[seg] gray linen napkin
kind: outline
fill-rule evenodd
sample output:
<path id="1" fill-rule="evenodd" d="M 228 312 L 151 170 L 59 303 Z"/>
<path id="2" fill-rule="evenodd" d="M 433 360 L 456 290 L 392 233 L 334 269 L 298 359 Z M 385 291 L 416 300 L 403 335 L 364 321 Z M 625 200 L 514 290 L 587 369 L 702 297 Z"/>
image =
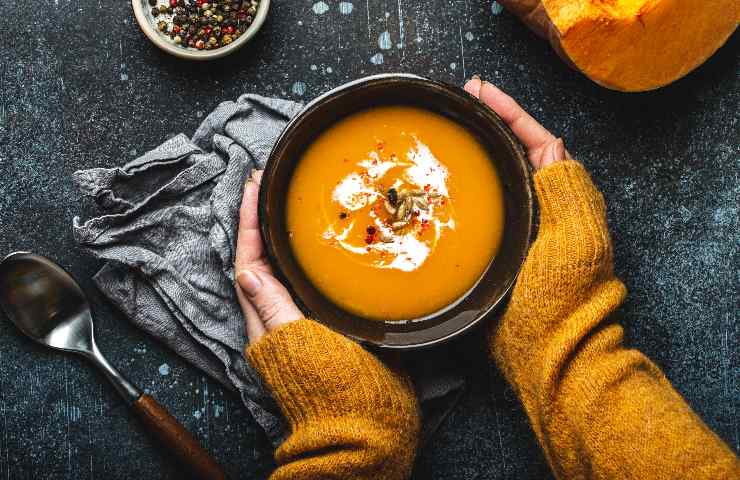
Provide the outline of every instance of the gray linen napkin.
<path id="1" fill-rule="evenodd" d="M 190 140 L 182 133 L 122 167 L 110 169 L 96 168 L 75 172 L 72 178 L 83 195 L 94 197 L 102 214 L 84 222 L 75 216 L 73 229 L 76 241 L 94 256 L 107 262 L 93 279 L 101 292 L 136 325 L 166 344 L 184 358 L 229 388 L 238 391 L 245 405 L 276 446 L 286 437 L 286 426 L 275 403 L 242 353 L 247 340 L 242 315 L 235 297 L 233 263 L 240 202 L 244 183 L 253 168 L 263 168 L 272 147 L 287 121 L 299 112 L 303 105 L 289 101 L 246 94 L 236 101 L 222 103 L 204 120 Z M 427 438 L 453 406 L 464 386 L 461 374 L 447 362 L 431 359 L 427 366 L 415 356 L 414 381 L 424 410 Z"/>

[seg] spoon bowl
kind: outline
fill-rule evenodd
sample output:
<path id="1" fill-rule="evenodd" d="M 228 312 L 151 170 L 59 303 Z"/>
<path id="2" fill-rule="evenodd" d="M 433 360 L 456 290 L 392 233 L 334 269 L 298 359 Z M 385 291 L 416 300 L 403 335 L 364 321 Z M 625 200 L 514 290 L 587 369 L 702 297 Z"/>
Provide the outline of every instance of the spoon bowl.
<path id="1" fill-rule="evenodd" d="M 91 311 L 83 293 L 73 278 L 65 271 L 48 259 L 25 252 L 16 252 L 6 257 L 0 264 L 0 306 L 11 321 L 27 336 L 39 343 L 56 349 L 88 355 L 92 355 L 94 342 Z"/>
<path id="2" fill-rule="evenodd" d="M 93 362 L 113 385 L 151 432 L 198 478 L 219 480 L 226 478 L 223 470 L 182 425 L 149 395 L 143 393 L 110 364 L 99 350 L 95 341 L 92 315 L 89 303 L 84 293 L 72 276 L 54 262 L 44 257 L 26 252 L 16 252 L 5 257 L 0 263 L 0 308 L 13 323 L 26 335 L 38 343 L 59 350 L 81 354 Z"/>
<path id="3" fill-rule="evenodd" d="M 74 279 L 63 269 L 47 258 L 26 252 L 17 252 L 6 256 L 0 264 L 0 307 L 11 321 L 28 337 L 41 344 L 56 349 L 81 354 L 95 363 L 129 404 L 134 404 L 141 396 L 141 392 L 118 372 L 105 358 L 99 350 L 94 338 L 91 309 L 83 291 Z"/>

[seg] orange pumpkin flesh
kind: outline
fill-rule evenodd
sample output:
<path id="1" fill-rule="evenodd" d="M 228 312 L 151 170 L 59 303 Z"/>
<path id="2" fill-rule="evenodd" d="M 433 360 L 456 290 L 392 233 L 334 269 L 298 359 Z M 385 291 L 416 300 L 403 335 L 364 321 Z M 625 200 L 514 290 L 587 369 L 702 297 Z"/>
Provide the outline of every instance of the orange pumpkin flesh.
<path id="1" fill-rule="evenodd" d="M 740 0 L 500 0 L 501 4 L 518 16 L 537 33 L 546 38 L 563 58 L 594 81 L 608 88 L 624 91 L 643 91 L 659 88 L 684 76 L 707 60 L 732 35 L 740 21 Z"/>

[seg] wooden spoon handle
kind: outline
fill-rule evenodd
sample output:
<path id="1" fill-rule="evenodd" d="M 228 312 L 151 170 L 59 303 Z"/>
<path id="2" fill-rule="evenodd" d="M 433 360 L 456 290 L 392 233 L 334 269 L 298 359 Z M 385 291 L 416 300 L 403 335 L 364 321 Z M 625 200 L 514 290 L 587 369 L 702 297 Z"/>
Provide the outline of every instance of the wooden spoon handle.
<path id="1" fill-rule="evenodd" d="M 133 409 L 149 430 L 154 434 L 164 447 L 168 448 L 175 455 L 178 460 L 187 466 L 186 470 L 191 471 L 197 478 L 205 480 L 225 480 L 226 476 L 220 465 L 215 460 L 181 424 L 163 407 L 149 395 L 143 393 L 133 405 Z"/>

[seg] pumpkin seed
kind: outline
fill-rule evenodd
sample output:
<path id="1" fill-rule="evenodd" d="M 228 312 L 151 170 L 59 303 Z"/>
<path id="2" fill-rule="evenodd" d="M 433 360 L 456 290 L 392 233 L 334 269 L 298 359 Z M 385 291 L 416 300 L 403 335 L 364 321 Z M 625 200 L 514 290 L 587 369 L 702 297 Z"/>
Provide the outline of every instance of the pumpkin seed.
<path id="1" fill-rule="evenodd" d="M 408 221 L 400 221 L 396 222 L 393 222 L 391 226 L 394 231 L 400 230 L 401 229 L 408 225 Z"/>
<path id="2" fill-rule="evenodd" d="M 407 197 L 405 201 L 404 202 L 406 209 L 402 218 L 404 221 L 408 221 L 413 213 L 413 205 L 414 203 L 411 197 Z"/>
<path id="3" fill-rule="evenodd" d="M 415 197 L 417 196 L 413 197 L 413 202 L 417 207 L 421 209 L 426 210 L 430 207 L 429 206 L 428 202 L 425 197 Z"/>
<path id="4" fill-rule="evenodd" d="M 404 200 L 400 205 L 396 213 L 396 218 L 400 220 L 403 219 L 406 215 L 409 208 L 409 203 Z"/>
<path id="5" fill-rule="evenodd" d="M 387 193 L 387 199 L 390 204 L 390 205 L 394 207 L 398 205 L 398 193 L 395 188 L 390 188 Z"/>
<path id="6" fill-rule="evenodd" d="M 384 206 L 387 212 L 391 215 L 395 215 L 397 211 L 397 209 L 393 207 L 393 205 L 387 200 L 384 201 Z"/>

